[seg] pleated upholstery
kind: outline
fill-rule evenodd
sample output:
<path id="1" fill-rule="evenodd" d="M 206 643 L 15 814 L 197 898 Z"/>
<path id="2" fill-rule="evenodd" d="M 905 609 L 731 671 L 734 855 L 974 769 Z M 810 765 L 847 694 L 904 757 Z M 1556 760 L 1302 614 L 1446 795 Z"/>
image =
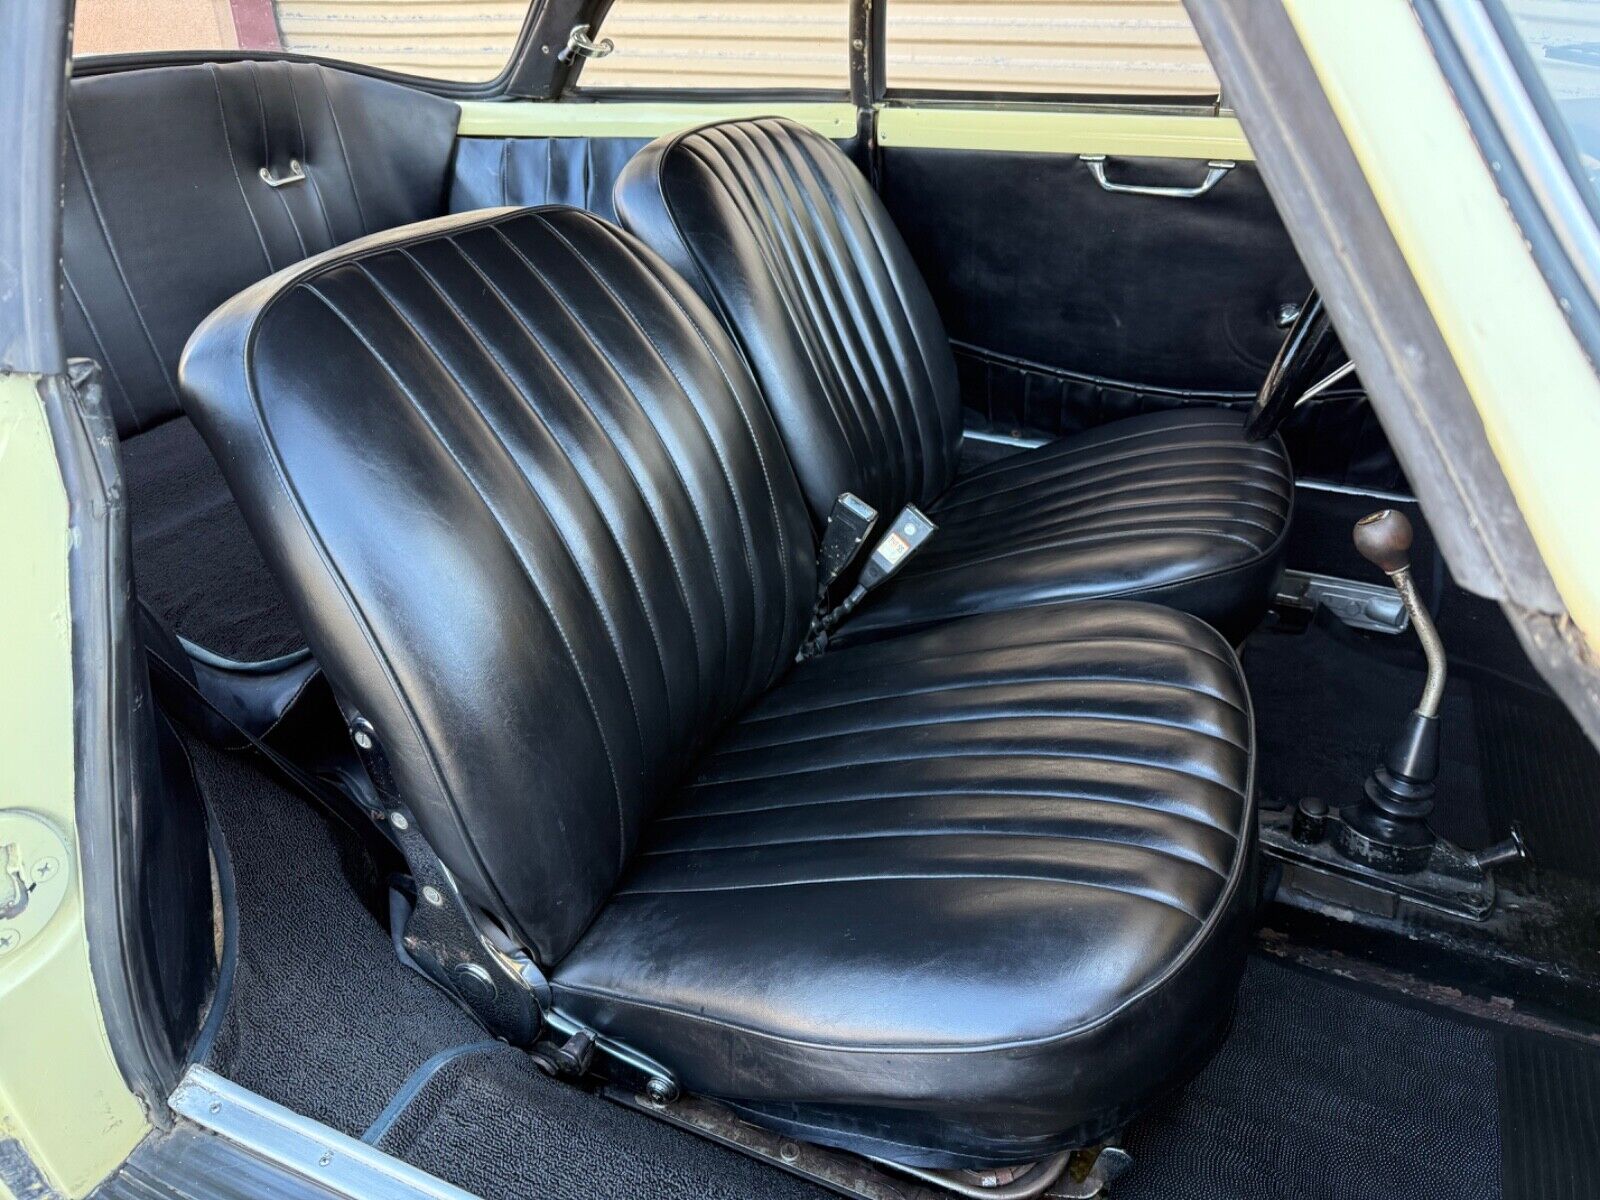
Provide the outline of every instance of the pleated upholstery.
<path id="1" fill-rule="evenodd" d="M 617 179 L 616 208 L 625 225 L 658 251 L 711 301 L 740 341 L 784 438 L 816 521 L 823 522 L 837 494 L 850 490 L 889 514 L 910 500 L 926 509 L 941 529 L 898 581 L 870 599 L 842 633 L 854 639 L 974 613 L 1117 595 L 1157 600 L 1200 616 L 1237 641 L 1259 622 L 1269 601 L 1288 523 L 1293 478 L 1281 440 L 1246 443 L 1237 414 L 1210 408 L 1155 413 L 1111 423 L 1003 461 L 956 484 L 953 473 L 961 434 L 959 382 L 944 329 L 927 287 L 882 205 L 849 160 L 823 137 L 790 121 L 765 119 L 721 123 L 652 142 Z"/>
<path id="2" fill-rule="evenodd" d="M 311 262 L 238 297 L 209 320 L 186 357 L 184 380 L 200 425 L 280 577 L 288 575 L 319 662 L 378 727 L 427 834 L 485 907 L 504 916 L 546 962 L 560 957 L 608 893 L 656 802 L 716 727 L 767 688 L 793 659 L 814 582 L 810 530 L 770 419 L 713 317 L 656 258 L 619 230 L 575 209 L 548 209 L 442 219 Z M 235 356 L 249 337 L 251 405 L 238 403 Z M 297 511 L 268 518 L 262 504 Z"/>
<path id="3" fill-rule="evenodd" d="M 877 196 L 842 152 L 822 136 L 783 118 L 715 124 L 653 143 L 634 157 L 619 179 L 615 204 L 625 224 L 663 254 L 715 306 L 740 339 L 785 438 L 814 518 L 824 521 L 838 493 L 848 490 L 891 513 L 909 501 L 927 506 L 954 478 L 962 429 L 956 365 L 927 287 Z"/>
<path id="4" fill-rule="evenodd" d="M 162 66 L 72 79 L 68 89 L 65 171 L 63 321 L 69 352 L 101 362 L 107 398 L 123 438 L 181 415 L 176 367 L 186 340 L 206 314 L 237 291 L 282 268 L 354 238 L 442 213 L 459 109 L 454 103 L 392 83 L 311 64 L 247 61 Z M 297 172 L 305 178 L 273 188 L 260 171 L 282 181 Z"/>
<path id="5" fill-rule="evenodd" d="M 979 611 L 1115 595 L 1157 600 L 1200 616 L 1237 640 L 1249 632 L 1264 613 L 1291 517 L 1295 483 L 1280 441 L 1248 442 L 1241 436 L 1242 416 L 1222 408 L 1199 408 L 1137 416 L 1006 458 L 963 478 L 931 508 L 940 532 L 894 581 L 866 605 L 849 628 L 856 636 Z"/>
<path id="6" fill-rule="evenodd" d="M 1111 1092 L 1122 1106 L 1163 1087 L 1216 1043 L 1242 959 L 1241 915 L 1249 909 L 1252 729 L 1248 698 L 1227 642 L 1192 618 L 1151 605 L 1099 602 L 982 616 L 820 656 L 763 698 L 706 756 L 690 785 L 654 825 L 639 861 L 554 980 L 562 1006 L 684 1066 L 690 1085 L 770 1116 L 781 1101 L 923 1106 L 935 1094 L 960 1113 L 966 1142 L 1014 1154 L 1028 1132 L 1090 1136 Z M 785 1072 L 751 1072 L 746 1063 L 775 1063 Z"/>
<path id="7" fill-rule="evenodd" d="M 191 342 L 181 373 L 188 403 L 347 711 L 371 720 L 424 834 L 469 896 L 536 955 L 564 1012 L 661 1060 L 689 1087 L 795 1136 L 930 1166 L 1019 1161 L 1102 1137 L 1203 1065 L 1224 1031 L 1242 969 L 1252 906 L 1252 725 L 1242 675 L 1227 641 L 1195 618 L 1153 605 L 1100 601 L 985 614 L 792 662 L 815 586 L 810 520 L 774 425 L 733 345 L 695 294 L 637 241 L 586 212 L 546 209 L 470 213 L 365 240 L 262 283 L 213 313 Z"/>

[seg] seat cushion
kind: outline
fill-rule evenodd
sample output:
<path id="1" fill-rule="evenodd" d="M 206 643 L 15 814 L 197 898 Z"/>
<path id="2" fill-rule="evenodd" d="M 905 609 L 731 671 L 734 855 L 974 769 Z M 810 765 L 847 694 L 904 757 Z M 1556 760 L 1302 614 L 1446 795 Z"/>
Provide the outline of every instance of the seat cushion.
<path id="1" fill-rule="evenodd" d="M 828 653 L 804 664 L 724 735 L 674 802 L 648 829 L 643 855 L 552 979 L 561 1009 L 669 1063 L 688 1088 L 725 1099 L 752 1116 L 808 1138 L 926 1166 L 1018 1161 L 1099 1137 L 1203 1064 L 1224 1031 L 1242 966 L 1252 903 L 1252 716 L 1237 661 L 1225 640 L 1195 619 L 1155 606 L 1113 600 L 991 614 Z"/>
<path id="2" fill-rule="evenodd" d="M 910 501 L 926 508 L 943 529 L 899 580 L 872 600 L 843 632 L 849 638 L 981 612 L 1061 600 L 1113 596 L 1148 597 L 1200 615 L 1238 640 L 1265 612 L 1289 512 L 1292 473 L 1279 441 L 1244 443 L 1238 416 L 1225 410 L 1180 411 L 1120 421 L 957 480 L 961 396 L 954 360 L 932 296 L 884 207 L 852 163 L 824 137 L 789 120 L 726 121 L 656 140 L 639 153 L 618 178 L 615 199 L 620 219 L 700 290 L 738 339 L 779 427 L 814 519 L 821 526 L 840 491 L 851 491 L 888 515 Z"/>
<path id="3" fill-rule="evenodd" d="M 278 585 L 264 563 L 213 456 L 190 420 L 177 416 L 155 428 L 123 440 L 121 447 L 122 467 L 128 493 L 135 579 L 140 598 L 180 636 L 226 659 L 253 665 L 303 651 L 305 643 Z"/>
<path id="4" fill-rule="evenodd" d="M 940 530 L 898 578 L 877 593 L 840 632 L 852 639 L 965 614 L 1067 600 L 1119 596 L 1157 601 L 1202 617 L 1237 643 L 1258 623 L 1268 603 L 1291 514 L 1293 475 L 1281 441 L 1246 442 L 1240 414 L 1217 407 L 1148 414 L 1120 421 L 992 463 L 964 478 L 939 499 L 930 513 Z"/>

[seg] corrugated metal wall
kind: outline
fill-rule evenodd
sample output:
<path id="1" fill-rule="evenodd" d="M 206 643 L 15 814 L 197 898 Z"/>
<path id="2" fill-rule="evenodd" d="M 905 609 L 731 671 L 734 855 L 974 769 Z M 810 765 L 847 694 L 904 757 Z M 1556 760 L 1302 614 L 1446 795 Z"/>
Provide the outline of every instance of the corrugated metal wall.
<path id="1" fill-rule="evenodd" d="M 277 0 L 278 24 L 286 49 L 436 78 L 482 81 L 498 75 L 507 62 L 527 12 L 529 0 Z"/>
<path id="2" fill-rule="evenodd" d="M 1179 0 L 1010 0 L 1004 3 L 974 3 L 967 0 L 887 0 L 888 83 L 894 88 L 1143 94 L 1215 94 L 1220 86 Z"/>
<path id="3" fill-rule="evenodd" d="M 887 0 L 889 78 L 891 87 L 1150 94 L 1214 94 L 1218 86 L 1179 0 Z M 587 64 L 581 82 L 593 87 L 845 87 L 848 7 L 842 0 L 616 0 L 602 32 L 618 43 L 616 54 Z M 526 9 L 526 0 L 278 0 L 279 23 L 286 48 L 443 78 L 484 79 L 496 75 L 508 57 Z"/>

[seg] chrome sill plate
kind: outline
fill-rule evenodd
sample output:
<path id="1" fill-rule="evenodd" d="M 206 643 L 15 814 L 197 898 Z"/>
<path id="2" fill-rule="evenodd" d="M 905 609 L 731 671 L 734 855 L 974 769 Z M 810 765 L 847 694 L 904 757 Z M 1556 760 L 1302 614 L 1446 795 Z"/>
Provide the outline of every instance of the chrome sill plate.
<path id="1" fill-rule="evenodd" d="M 244 1089 L 201 1066 L 190 1067 L 168 1101 L 174 1113 L 211 1131 L 259 1157 L 284 1168 L 332 1192 L 361 1200 L 479 1200 L 471 1193 L 451 1185 L 378 1150 Z"/>

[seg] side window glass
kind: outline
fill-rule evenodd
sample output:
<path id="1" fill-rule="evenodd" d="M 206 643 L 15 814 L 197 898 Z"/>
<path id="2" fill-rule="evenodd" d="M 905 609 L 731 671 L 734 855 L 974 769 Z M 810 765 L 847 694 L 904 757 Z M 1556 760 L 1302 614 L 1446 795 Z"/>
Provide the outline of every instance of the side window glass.
<path id="1" fill-rule="evenodd" d="M 615 47 L 609 55 L 585 61 L 575 85 L 581 90 L 618 89 L 695 90 L 799 90 L 841 92 L 848 90 L 848 53 L 849 6 L 847 0 L 792 0 L 782 3 L 695 3 L 682 0 L 615 0 L 596 39 L 609 39 Z"/>
<path id="2" fill-rule="evenodd" d="M 165 51 L 285 51 L 441 80 L 484 82 L 496 78 L 508 63 L 527 15 L 529 0 L 76 0 L 74 53 L 81 56 Z"/>
<path id="3" fill-rule="evenodd" d="M 1037 0 L 1000 4 L 971 0 L 886 0 L 886 82 L 891 91 L 984 94 L 994 93 L 1142 98 L 1212 98 L 1220 86 L 1180 0 Z"/>

